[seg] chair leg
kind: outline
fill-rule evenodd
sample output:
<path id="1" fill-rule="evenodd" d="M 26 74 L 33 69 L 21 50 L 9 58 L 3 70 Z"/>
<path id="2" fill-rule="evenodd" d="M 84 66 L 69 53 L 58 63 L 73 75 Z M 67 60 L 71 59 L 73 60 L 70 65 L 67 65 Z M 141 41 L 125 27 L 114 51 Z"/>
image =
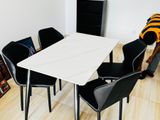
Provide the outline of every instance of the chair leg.
<path id="1" fill-rule="evenodd" d="M 101 113 L 99 112 L 97 112 L 97 120 L 101 120 Z"/>
<path id="2" fill-rule="evenodd" d="M 110 60 L 110 63 L 113 63 L 113 52 L 112 50 L 109 56 Z"/>
<path id="3" fill-rule="evenodd" d="M 23 86 L 20 86 L 20 95 L 21 107 L 21 111 L 25 110 L 24 109 L 24 107 L 23 104 L 24 106 L 23 99 Z"/>
<path id="4" fill-rule="evenodd" d="M 129 95 L 127 98 L 127 103 L 129 103 Z"/>
<path id="5" fill-rule="evenodd" d="M 79 120 L 80 120 L 80 96 L 78 95 L 79 98 L 77 100 L 77 105 L 78 103 L 77 108 L 77 116 L 79 116 Z"/>
<path id="6" fill-rule="evenodd" d="M 59 84 L 60 92 L 62 89 L 62 82 L 60 78 L 59 80 Z"/>
<path id="7" fill-rule="evenodd" d="M 53 93 L 55 97 L 56 94 L 56 85 L 54 83 L 53 88 Z"/>
<path id="8" fill-rule="evenodd" d="M 119 102 L 119 120 L 122 120 L 122 114 L 123 104 L 123 100 L 122 98 Z"/>
<path id="9" fill-rule="evenodd" d="M 48 100 L 48 102 L 49 112 L 51 112 L 51 100 L 50 91 L 50 87 L 47 87 Z"/>
<path id="10" fill-rule="evenodd" d="M 30 87 L 30 90 L 29 95 L 32 96 L 32 87 Z"/>

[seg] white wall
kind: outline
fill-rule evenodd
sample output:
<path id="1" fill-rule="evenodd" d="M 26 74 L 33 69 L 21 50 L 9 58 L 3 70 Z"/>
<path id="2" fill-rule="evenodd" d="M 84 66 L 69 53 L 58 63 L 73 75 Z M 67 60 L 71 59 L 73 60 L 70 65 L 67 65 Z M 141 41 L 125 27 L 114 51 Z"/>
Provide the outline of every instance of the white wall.
<path id="1" fill-rule="evenodd" d="M 139 34 L 145 25 L 147 18 L 153 14 L 154 13 L 160 12 L 160 0 L 121 0 L 108 0 L 108 9 L 107 14 L 108 12 L 107 21 L 107 31 L 106 35 L 109 37 L 113 38 L 117 38 L 125 42 L 127 42 L 135 39 L 138 38 Z"/>
<path id="2" fill-rule="evenodd" d="M 38 47 L 37 37 L 39 29 L 44 28 L 50 26 L 54 27 L 64 34 L 68 34 L 72 33 L 76 31 L 76 0 L 1 0 L 0 3 L 0 49 L 9 42 L 19 40 L 29 36 L 31 36 L 34 41 L 34 44 Z M 106 36 L 119 39 L 126 42 L 136 39 L 143 28 L 145 24 L 148 17 L 154 13 L 159 12 L 160 14 L 160 0 L 108 0 L 107 17 L 106 32 Z"/>
<path id="3" fill-rule="evenodd" d="M 107 0 L 107 11 L 106 26 L 105 35 L 108 37 L 115 38 L 121 40 L 123 44 L 124 43 L 134 40 L 138 38 L 139 34 L 145 25 L 148 18 L 150 16 L 155 13 L 160 13 L 160 0 L 116 0 Z M 75 31 L 76 31 L 76 19 L 74 16 L 76 15 L 75 10 L 76 12 L 76 0 L 66 0 L 66 28 L 67 34 L 71 33 Z"/>
<path id="4" fill-rule="evenodd" d="M 64 0 L 1 0 L 0 3 L 0 51 L 5 44 L 9 43 L 7 42 L 19 40 L 29 36 L 31 36 L 34 41 L 34 44 L 38 47 L 37 37 L 39 29 L 44 28 L 49 26 L 53 26 L 54 27 L 64 34 L 65 34 L 65 4 Z"/>
<path id="5" fill-rule="evenodd" d="M 77 1 L 75 0 L 65 0 L 65 15 L 66 21 L 65 22 L 66 34 L 70 34 L 76 31 L 76 15 L 77 9 L 76 4 L 77 6 Z"/>

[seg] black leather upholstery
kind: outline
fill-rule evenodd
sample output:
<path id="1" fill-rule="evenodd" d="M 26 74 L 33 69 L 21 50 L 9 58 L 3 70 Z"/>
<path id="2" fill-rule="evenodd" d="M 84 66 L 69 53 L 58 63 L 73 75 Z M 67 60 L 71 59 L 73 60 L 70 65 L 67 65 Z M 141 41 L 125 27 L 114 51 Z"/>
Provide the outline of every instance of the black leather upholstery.
<path id="1" fill-rule="evenodd" d="M 42 50 L 43 49 L 44 49 L 57 42 L 63 39 L 64 37 L 62 34 L 55 29 L 51 27 L 43 29 L 42 28 L 39 32 L 39 42 Z"/>
<path id="2" fill-rule="evenodd" d="M 21 40 L 15 41 L 18 43 L 22 45 L 23 45 L 29 49 L 30 55 L 32 55 L 36 53 L 36 50 L 31 37 L 26 37 L 28 38 L 25 38 Z"/>
<path id="3" fill-rule="evenodd" d="M 26 86 L 27 77 L 27 73 L 28 71 L 26 69 L 18 67 L 17 64 L 19 62 L 29 57 L 30 53 L 28 48 L 23 45 L 20 44 L 16 42 L 11 42 L 5 46 L 2 50 L 2 54 L 8 67 L 11 74 L 16 83 L 22 88 L 20 90 L 21 94 L 21 108 L 23 111 L 23 86 Z M 56 78 L 52 77 L 39 73 L 32 71 L 30 73 L 30 79 L 31 87 L 35 86 L 38 87 L 44 87 L 48 88 L 48 98 L 51 98 L 50 97 L 50 92 L 49 87 L 52 86 L 54 87 L 56 80 Z M 51 107 L 49 104 L 49 111 L 51 111 Z M 48 99 L 49 103 L 51 101 Z"/>
<path id="4" fill-rule="evenodd" d="M 103 77 L 109 79 L 118 79 L 119 77 L 124 75 L 132 71 L 133 70 L 130 70 L 127 66 L 126 68 L 125 64 L 121 63 L 112 63 L 114 64 L 108 63 L 103 63 L 98 70 L 98 73 L 100 77 Z"/>
<path id="5" fill-rule="evenodd" d="M 123 46 L 124 59 L 122 63 L 102 63 L 102 65 L 98 68 L 97 72 L 98 72 L 99 77 L 103 78 L 116 79 L 128 73 L 135 71 L 137 71 L 139 66 L 141 65 L 143 60 L 146 48 L 147 47 L 141 40 L 137 39 L 137 40 L 131 42 Z"/>
<path id="6" fill-rule="evenodd" d="M 99 104 L 99 110 L 102 110 L 106 108 L 107 107 L 108 107 L 117 102 L 121 99 L 123 99 L 123 98 L 128 96 L 131 92 L 140 76 L 141 72 L 133 72 L 135 73 L 131 73 L 124 76 L 120 78 L 116 81 L 114 81 L 111 83 L 110 83 L 109 87 L 107 86 L 101 86 L 97 88 L 96 88 L 94 92 L 97 100 Z M 107 97 L 103 101 L 99 98 L 102 98 L 109 89 L 108 95 L 106 95 Z"/>
<path id="7" fill-rule="evenodd" d="M 6 47 L 4 47 L 2 51 L 3 55 L 8 67 L 9 67 L 10 73 L 11 73 L 13 77 L 19 85 L 25 85 L 27 80 L 27 70 L 23 68 L 18 67 L 17 64 L 19 62 L 23 60 L 28 57 L 29 57 L 29 52 L 28 48 L 15 42 L 13 42 L 9 43 Z M 56 80 L 56 78 L 52 77 L 39 73 L 31 71 L 31 77 L 30 82 L 31 80 L 31 85 L 33 86 L 37 84 L 38 85 L 51 85 L 55 84 Z"/>
<path id="8" fill-rule="evenodd" d="M 95 98 L 94 93 L 95 92 L 93 92 L 96 87 L 107 84 L 107 82 L 104 82 L 106 81 L 99 79 L 97 79 L 89 82 L 84 86 L 80 86 L 79 88 L 79 92 L 83 99 L 84 97 L 86 100 L 87 101 L 92 105 L 90 106 L 95 106 L 92 108 L 98 109 L 98 105 Z"/>
<path id="9" fill-rule="evenodd" d="M 29 56 L 29 50 L 24 47 L 22 47 L 22 46 L 15 43 L 16 42 L 11 42 L 2 49 L 2 54 L 8 67 L 11 74 L 13 78 L 18 85 L 23 85 L 23 83 L 26 83 L 27 77 L 27 70 L 19 67 L 18 68 L 17 63 L 23 60 Z"/>
<path id="10" fill-rule="evenodd" d="M 124 76 L 123 76 L 117 80 L 112 82 L 113 83 L 108 84 L 102 80 L 98 79 L 95 80 L 87 83 L 85 86 L 79 86 L 79 93 L 82 98 L 97 112 L 99 112 L 110 106 L 119 101 L 125 97 L 127 97 L 131 92 L 140 76 L 141 72 L 135 72 L 128 74 Z"/>

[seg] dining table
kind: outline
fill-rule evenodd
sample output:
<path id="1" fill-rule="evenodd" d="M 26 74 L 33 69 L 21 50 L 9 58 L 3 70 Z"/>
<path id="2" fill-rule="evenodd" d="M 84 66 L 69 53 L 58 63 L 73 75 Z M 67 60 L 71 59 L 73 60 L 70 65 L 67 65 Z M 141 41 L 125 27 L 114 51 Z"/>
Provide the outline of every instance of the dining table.
<path id="1" fill-rule="evenodd" d="M 90 81 L 94 74 L 98 68 L 100 66 L 115 47 L 119 41 L 119 40 L 106 37 L 96 36 L 82 33 L 78 33 L 76 32 L 65 37 L 65 38 L 58 42 L 35 54 L 23 60 L 17 64 L 18 66 L 23 68 L 28 69 L 28 73 L 26 89 L 25 106 L 25 120 L 28 120 L 28 109 L 27 105 L 29 104 L 29 99 L 30 77 L 30 71 L 33 71 L 48 75 L 68 82 L 73 83 L 74 97 L 74 118 L 75 120 L 79 120 L 79 109 L 77 109 L 79 104 L 79 95 L 78 86 L 82 86 L 86 84 L 89 80 Z"/>

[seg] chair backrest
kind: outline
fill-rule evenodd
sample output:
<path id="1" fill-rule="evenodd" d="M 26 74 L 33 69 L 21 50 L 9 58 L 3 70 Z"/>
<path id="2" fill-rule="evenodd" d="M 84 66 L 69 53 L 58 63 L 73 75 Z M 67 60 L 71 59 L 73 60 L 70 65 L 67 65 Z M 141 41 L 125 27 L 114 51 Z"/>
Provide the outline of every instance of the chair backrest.
<path id="1" fill-rule="evenodd" d="M 39 42 L 41 49 L 44 49 L 53 44 L 63 39 L 64 37 L 62 34 L 55 29 L 51 27 L 43 29 L 42 28 L 39 32 Z"/>
<path id="2" fill-rule="evenodd" d="M 30 55 L 32 55 L 36 53 L 36 50 L 31 37 L 28 37 L 21 40 L 17 41 L 16 42 L 18 43 L 22 45 L 23 45 L 29 49 L 30 53 Z"/>
<path id="3" fill-rule="evenodd" d="M 123 98 L 129 96 L 129 95 L 134 87 L 137 81 L 138 80 L 141 73 L 142 72 L 135 72 L 128 74 L 113 82 L 107 85 L 103 85 L 96 88 L 95 87 L 94 94 L 98 105 L 98 109 L 101 110 L 102 110 L 108 107 L 117 102 Z"/>
<path id="4" fill-rule="evenodd" d="M 124 59 L 123 63 L 124 63 L 128 70 L 132 71 L 136 71 L 138 69 L 139 65 L 141 65 L 143 60 L 146 49 L 147 46 L 140 40 L 138 39 L 136 40 L 131 42 L 123 46 Z"/>
<path id="5" fill-rule="evenodd" d="M 27 80 L 27 70 L 19 67 L 18 68 L 17 63 L 23 60 L 29 56 L 29 49 L 26 47 L 15 42 L 11 42 L 5 46 L 2 50 L 2 54 L 6 63 L 11 74 L 16 83 L 19 85 L 25 84 Z"/>

